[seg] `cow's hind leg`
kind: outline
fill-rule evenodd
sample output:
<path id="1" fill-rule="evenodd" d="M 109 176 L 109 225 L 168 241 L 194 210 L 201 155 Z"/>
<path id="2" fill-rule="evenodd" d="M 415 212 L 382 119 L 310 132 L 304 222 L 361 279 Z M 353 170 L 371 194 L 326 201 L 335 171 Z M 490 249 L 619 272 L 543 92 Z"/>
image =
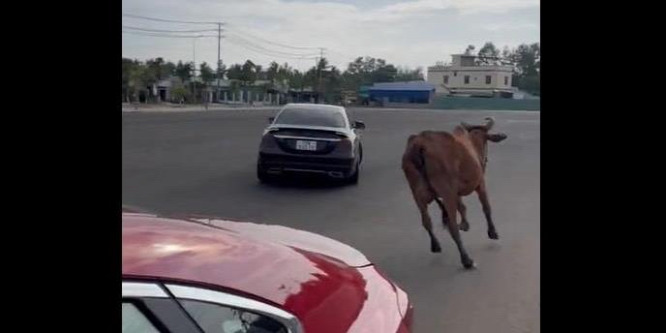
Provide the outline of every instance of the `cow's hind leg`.
<path id="1" fill-rule="evenodd" d="M 431 177 L 432 181 L 432 185 L 437 194 L 444 199 L 443 203 L 449 219 L 449 223 L 447 225 L 448 229 L 458 248 L 463 266 L 468 269 L 474 267 L 474 261 L 470 258 L 465 249 L 461 238 L 457 221 L 457 215 L 458 203 L 460 199 L 454 187 L 439 177 Z"/>
<path id="2" fill-rule="evenodd" d="M 460 230 L 467 231 L 469 230 L 469 224 L 466 215 L 466 207 L 463 202 L 461 197 L 460 199 L 459 197 L 458 206 L 458 211 L 460 212 L 461 216 L 461 220 L 460 227 L 459 225 Z"/>
<path id="3" fill-rule="evenodd" d="M 441 247 L 439 242 L 434 234 L 431 219 L 428 212 L 428 206 L 427 202 L 416 201 L 421 214 L 422 224 L 428 233 L 430 238 L 431 244 L 431 252 L 436 253 L 441 252 Z"/>
<path id="4" fill-rule="evenodd" d="M 485 217 L 487 221 L 487 225 L 488 229 L 487 228 L 488 237 L 495 240 L 499 239 L 499 237 L 492 219 L 491 212 L 491 208 L 486 188 L 484 183 L 482 183 L 477 190 L 477 193 L 482 206 Z"/>
<path id="5" fill-rule="evenodd" d="M 403 168 L 415 201 L 420 212 L 423 227 L 425 228 L 429 235 L 431 244 L 430 246 L 433 253 L 441 252 L 441 247 L 439 242 L 435 236 L 433 231 L 432 222 L 428 210 L 428 204 L 434 200 L 434 195 L 428 188 L 427 184 L 415 165 L 409 161 L 403 161 Z"/>
<path id="6" fill-rule="evenodd" d="M 442 221 L 445 228 L 447 227 L 449 220 L 447 213 L 442 201 L 442 198 L 436 198 L 435 200 L 436 194 L 434 193 L 432 194 L 433 198 L 440 208 L 442 213 Z"/>
<path id="7" fill-rule="evenodd" d="M 468 269 L 474 267 L 474 261 L 470 258 L 465 249 L 460 235 L 459 228 L 457 221 L 457 197 L 452 195 L 452 198 L 445 199 L 444 204 L 448 213 L 449 218 L 448 229 L 458 248 L 463 266 Z"/>

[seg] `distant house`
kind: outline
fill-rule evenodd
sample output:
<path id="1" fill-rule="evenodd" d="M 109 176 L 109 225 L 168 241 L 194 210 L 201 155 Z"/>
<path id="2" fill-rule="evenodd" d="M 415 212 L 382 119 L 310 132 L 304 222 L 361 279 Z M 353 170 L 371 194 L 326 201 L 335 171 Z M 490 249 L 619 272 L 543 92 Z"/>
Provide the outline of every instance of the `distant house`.
<path id="1" fill-rule="evenodd" d="M 357 91 L 351 90 L 341 90 L 340 92 L 340 96 L 341 100 L 344 105 L 348 105 L 357 103 L 359 98 L 359 94 Z"/>
<path id="2" fill-rule="evenodd" d="M 512 85 L 512 79 L 513 67 L 499 64 L 478 64 L 476 56 L 472 55 L 457 54 L 452 56 L 452 63 L 449 65 L 439 65 L 428 67 L 427 77 L 427 81 L 436 87 L 436 93 L 450 95 L 487 96 L 492 96 L 511 97 L 514 92 Z"/>
<path id="3" fill-rule="evenodd" d="M 171 78 L 164 79 L 157 82 L 153 87 L 153 94 L 157 96 L 160 102 L 164 102 L 171 101 L 172 98 L 171 93 L 172 89 L 176 86 L 182 84 L 180 78 L 176 77 L 169 77 Z"/>
<path id="4" fill-rule="evenodd" d="M 309 87 L 297 88 L 289 88 L 287 95 L 287 101 L 290 103 L 314 103 L 318 102 L 319 97 L 319 93 L 313 90 L 313 88 L 308 86 Z"/>
<path id="5" fill-rule="evenodd" d="M 271 103 L 269 104 L 283 103 L 286 99 L 288 87 L 284 82 L 274 82 L 272 83 L 268 80 L 256 80 L 251 83 L 244 83 L 236 79 L 224 79 L 222 80 L 214 80 L 208 85 L 209 97 L 211 101 L 215 101 L 219 103 Z"/>
<path id="6" fill-rule="evenodd" d="M 424 81 L 410 81 L 406 82 L 376 83 L 368 89 L 368 94 L 371 101 L 379 102 L 383 104 L 392 103 L 417 103 L 426 104 L 431 102 L 436 90 L 436 86 Z"/>

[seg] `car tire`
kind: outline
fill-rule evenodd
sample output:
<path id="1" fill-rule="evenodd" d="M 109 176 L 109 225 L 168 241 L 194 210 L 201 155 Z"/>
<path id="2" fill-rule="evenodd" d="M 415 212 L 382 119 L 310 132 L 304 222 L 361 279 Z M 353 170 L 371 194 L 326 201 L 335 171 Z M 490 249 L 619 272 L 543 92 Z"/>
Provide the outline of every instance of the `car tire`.
<path id="1" fill-rule="evenodd" d="M 359 170 L 357 170 L 349 179 L 348 183 L 354 185 L 358 184 L 359 180 Z"/>
<path id="2" fill-rule="evenodd" d="M 360 164 L 363 160 L 363 148 L 361 143 L 359 143 L 359 166 Z"/>
<path id="3" fill-rule="evenodd" d="M 263 168 L 259 165 L 257 165 L 257 177 L 261 184 L 262 183 L 269 183 L 273 180 L 271 175 L 268 174 L 264 168 Z"/>
<path id="4" fill-rule="evenodd" d="M 353 185 L 358 184 L 359 180 L 360 170 L 360 158 L 358 162 L 357 161 L 356 169 L 352 175 L 348 178 L 348 183 Z"/>
<path id="5" fill-rule="evenodd" d="M 360 166 L 363 159 L 363 148 L 361 144 L 359 142 L 359 158 L 357 162 L 354 174 L 349 177 L 348 179 L 348 183 L 351 184 L 358 184 L 360 171 Z"/>

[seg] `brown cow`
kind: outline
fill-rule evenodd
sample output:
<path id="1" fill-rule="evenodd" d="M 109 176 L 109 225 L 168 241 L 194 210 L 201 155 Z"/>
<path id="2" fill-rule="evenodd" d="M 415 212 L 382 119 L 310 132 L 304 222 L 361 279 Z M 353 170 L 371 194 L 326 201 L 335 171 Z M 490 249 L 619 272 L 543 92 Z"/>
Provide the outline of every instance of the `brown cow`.
<path id="1" fill-rule="evenodd" d="M 432 201 L 436 201 L 442 210 L 444 226 L 446 225 L 460 252 L 462 264 L 466 268 L 474 267 L 474 262 L 465 251 L 458 229 L 466 231 L 470 228 L 466 216 L 466 209 L 461 198 L 476 191 L 481 202 L 487 222 L 489 239 L 499 239 L 491 215 L 491 211 L 484 177 L 487 161 L 487 149 L 488 141 L 499 142 L 507 138 L 506 134 L 500 133 L 492 134 L 488 133 L 494 124 L 493 118 L 486 118 L 486 124 L 473 126 L 463 122 L 450 133 L 437 131 L 425 131 L 409 137 L 406 149 L 402 159 L 402 167 L 421 215 L 423 225 L 431 238 L 431 252 L 441 252 L 441 247 L 432 230 L 432 224 L 427 208 Z M 461 215 L 461 222 L 459 226 L 456 217 L 457 210 Z"/>

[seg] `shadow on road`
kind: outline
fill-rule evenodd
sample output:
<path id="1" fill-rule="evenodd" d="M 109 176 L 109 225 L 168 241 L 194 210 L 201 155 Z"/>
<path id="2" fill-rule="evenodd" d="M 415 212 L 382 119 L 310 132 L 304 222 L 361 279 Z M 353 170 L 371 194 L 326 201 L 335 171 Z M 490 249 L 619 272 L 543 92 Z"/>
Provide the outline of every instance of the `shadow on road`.
<path id="1" fill-rule="evenodd" d="M 288 188 L 311 189 L 343 188 L 349 186 L 353 186 L 346 181 L 327 177 L 319 176 L 295 175 L 283 175 L 262 184 L 263 186 L 277 188 Z"/>

